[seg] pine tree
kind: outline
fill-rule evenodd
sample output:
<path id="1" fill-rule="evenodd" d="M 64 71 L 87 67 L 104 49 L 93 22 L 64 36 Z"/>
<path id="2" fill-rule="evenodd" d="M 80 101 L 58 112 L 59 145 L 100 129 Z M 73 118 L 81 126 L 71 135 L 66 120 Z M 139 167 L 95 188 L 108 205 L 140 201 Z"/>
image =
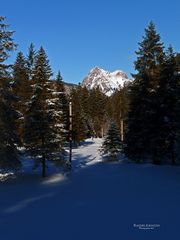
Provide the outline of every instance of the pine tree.
<path id="1" fill-rule="evenodd" d="M 10 26 L 4 23 L 5 17 L 0 16 L 0 80 L 1 78 L 0 85 L 0 129 L 0 169 L 16 169 L 20 167 L 20 162 L 18 157 L 17 146 L 18 140 L 16 132 L 15 124 L 15 120 L 17 117 L 17 113 L 13 108 L 13 104 L 14 98 L 11 92 L 10 87 L 11 86 L 10 82 L 11 78 L 8 72 L 9 66 L 4 63 L 7 58 L 9 57 L 9 53 L 15 49 L 16 45 L 13 40 L 12 36 L 13 36 L 14 31 L 9 31 L 7 28 Z"/>
<path id="2" fill-rule="evenodd" d="M 177 132 L 176 149 L 177 158 L 180 162 L 180 110 L 179 112 L 180 106 L 180 53 L 177 53 L 175 58 L 176 62 L 177 69 L 176 70 L 175 74 L 177 82 L 177 90 L 176 94 L 177 98 L 177 107 L 178 111 L 177 118 L 178 120 L 177 129 L 178 127 Z"/>
<path id="3" fill-rule="evenodd" d="M 17 45 L 14 42 L 12 37 L 14 33 L 14 31 L 7 30 L 7 29 L 9 26 L 8 24 L 4 23 L 6 17 L 0 16 L 0 48 L 0 60 L 1 68 L 3 67 L 5 69 L 9 66 L 2 64 L 5 60 L 7 60 L 9 56 L 9 52 L 14 51 Z"/>
<path id="4" fill-rule="evenodd" d="M 55 86 L 58 98 L 57 99 L 57 107 L 61 113 L 61 116 L 59 116 L 59 121 L 61 122 L 62 126 L 62 137 L 64 134 L 64 141 L 67 137 L 67 132 L 69 129 L 69 105 L 68 100 L 67 98 L 65 89 L 62 76 L 61 75 L 60 71 L 59 71 L 56 78 L 56 82 Z"/>
<path id="5" fill-rule="evenodd" d="M 80 90 L 79 99 L 81 103 L 83 111 L 84 119 L 87 131 L 86 132 L 86 137 L 91 137 L 93 134 L 93 130 L 92 115 L 90 109 L 91 111 L 90 107 L 91 109 L 91 104 L 89 100 L 90 94 L 90 93 L 86 87 L 81 87 Z"/>
<path id="6" fill-rule="evenodd" d="M 154 144 L 152 150 L 157 156 L 157 152 L 160 158 L 170 158 L 172 163 L 175 164 L 175 144 L 177 140 L 178 124 L 178 117 L 179 113 L 178 104 L 177 94 L 178 86 L 178 79 L 175 73 L 177 72 L 177 68 L 175 56 L 172 47 L 170 47 L 161 66 L 161 73 L 159 77 L 159 87 L 157 91 L 156 102 L 156 123 L 154 131 L 152 138 Z"/>
<path id="7" fill-rule="evenodd" d="M 88 131 L 88 128 L 86 122 L 86 118 L 85 113 L 83 108 L 82 99 L 82 87 L 79 85 L 76 89 L 72 89 L 71 95 L 72 103 L 73 114 L 72 129 L 72 138 L 74 143 L 78 145 L 80 144 L 80 142 L 86 139 Z"/>
<path id="8" fill-rule="evenodd" d="M 128 83 L 128 84 L 121 88 L 120 88 L 114 92 L 114 94 L 109 98 L 108 105 L 108 114 L 110 119 L 114 119 L 113 120 L 117 125 L 120 130 L 121 134 L 121 138 L 123 139 L 125 130 L 126 128 L 125 122 L 127 118 L 129 106 L 129 89 L 131 85 L 131 83 Z"/>
<path id="9" fill-rule="evenodd" d="M 99 88 L 94 89 L 90 90 L 89 97 L 89 110 L 94 132 L 96 137 L 102 137 L 104 136 L 107 129 L 107 124 L 108 120 L 107 113 L 107 96 L 101 92 Z"/>
<path id="10" fill-rule="evenodd" d="M 49 114 L 50 106 L 51 103 L 49 99 L 49 93 L 48 82 L 52 74 L 48 59 L 46 54 L 42 46 L 38 52 L 35 64 L 33 71 L 33 77 L 32 81 L 33 85 L 33 95 L 30 100 L 26 114 L 25 123 L 25 133 L 24 137 L 25 145 L 31 155 L 35 158 L 36 162 L 39 160 L 42 165 L 42 176 L 45 177 L 46 173 L 46 160 L 50 158 L 54 150 L 54 135 L 52 127 L 52 121 L 51 114 Z"/>
<path id="11" fill-rule="evenodd" d="M 22 52 L 17 53 L 17 57 L 14 65 L 13 66 L 13 84 L 12 88 L 13 92 L 17 98 L 15 103 L 14 106 L 17 112 L 19 113 L 19 117 L 17 121 L 17 127 L 19 136 L 22 143 L 23 133 L 24 117 L 26 109 L 26 105 L 29 100 L 31 92 L 30 91 L 30 84 L 29 80 L 28 71 L 27 62 Z"/>
<path id="12" fill-rule="evenodd" d="M 51 120 L 51 130 L 53 131 L 53 135 L 54 135 L 52 140 L 53 144 L 53 157 L 50 158 L 55 161 L 56 159 L 56 163 L 60 164 L 64 164 L 63 157 L 65 141 L 67 140 L 68 136 L 68 101 L 65 92 L 65 90 L 62 77 L 61 76 L 60 72 L 58 72 L 58 74 L 54 83 L 53 82 L 49 82 L 49 94 L 48 105 L 49 103 L 48 111 L 49 117 Z"/>
<path id="13" fill-rule="evenodd" d="M 159 163 L 160 161 L 158 154 L 158 152 L 154 152 L 154 145 L 153 141 L 156 128 L 156 117 L 157 95 L 157 91 L 159 87 L 159 77 L 161 69 L 161 65 L 164 60 L 163 44 L 161 43 L 159 34 L 156 33 L 155 25 L 151 22 L 148 27 L 145 31 L 145 37 L 144 35 L 143 40 L 139 45 L 139 49 L 136 53 L 138 57 L 135 63 L 135 69 L 138 73 L 133 75 L 134 79 L 130 92 L 130 106 L 127 123 L 128 127 L 126 135 L 126 154 L 132 158 L 138 161 L 143 159 L 148 156 L 153 156 L 154 160 L 153 159 L 154 163 Z"/>
<path id="14" fill-rule="evenodd" d="M 175 57 L 178 70 L 179 73 L 180 70 L 180 53 L 177 53 Z"/>
<path id="15" fill-rule="evenodd" d="M 75 142 L 79 144 L 80 142 L 81 141 L 88 137 L 92 136 L 99 137 L 103 137 L 105 133 L 107 130 L 108 121 L 107 110 L 107 97 L 97 88 L 98 89 L 86 90 L 88 89 L 79 85 L 78 87 L 72 90 L 73 114 L 73 138 Z"/>
<path id="16" fill-rule="evenodd" d="M 32 75 L 35 62 L 36 54 L 36 52 L 35 47 L 33 43 L 31 43 L 28 50 L 27 62 L 29 77 L 30 80 L 32 80 Z"/>
<path id="17" fill-rule="evenodd" d="M 100 150 L 103 154 L 108 154 L 106 155 L 110 156 L 111 160 L 117 160 L 117 156 L 118 154 L 122 149 L 122 144 L 120 138 L 119 131 L 115 123 L 111 123 L 106 136 L 105 137 L 104 141 Z"/>

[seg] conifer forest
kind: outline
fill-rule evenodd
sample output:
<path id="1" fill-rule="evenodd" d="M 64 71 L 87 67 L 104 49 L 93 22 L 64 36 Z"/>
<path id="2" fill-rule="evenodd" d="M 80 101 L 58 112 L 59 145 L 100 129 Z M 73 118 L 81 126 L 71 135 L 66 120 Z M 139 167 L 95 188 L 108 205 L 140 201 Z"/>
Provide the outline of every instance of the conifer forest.
<path id="1" fill-rule="evenodd" d="M 162 210 L 161 216 L 166 213 L 173 217 L 175 213 L 173 202 L 170 198 L 171 214 L 162 209 L 162 205 L 158 199 L 165 192 L 166 186 L 170 186 L 171 176 L 179 176 L 180 156 L 180 53 L 174 51 L 172 45 L 165 46 L 154 22 L 150 22 L 145 29 L 143 35 L 139 34 L 140 41 L 135 50 L 136 58 L 134 62 L 134 71 L 131 75 L 130 79 L 117 89 L 110 95 L 105 94 L 98 86 L 90 89 L 80 83 L 76 84 L 67 83 L 64 79 L 60 69 L 56 73 L 52 68 L 46 50 L 42 45 L 38 50 L 31 40 L 24 53 L 14 38 L 15 29 L 11 31 L 11 24 L 6 17 L 0 15 L 0 180 L 3 184 L 8 182 L 7 189 L 12 184 L 18 185 L 18 179 L 20 179 L 23 197 L 16 209 L 12 207 L 7 208 L 7 215 L 16 211 L 22 212 L 26 210 L 29 217 L 35 219 L 35 210 L 30 209 L 32 205 L 36 205 L 36 213 L 41 207 L 40 202 L 44 201 L 43 209 L 49 222 L 56 214 L 54 209 L 59 209 L 59 215 L 63 220 L 56 219 L 60 224 L 55 223 L 56 232 L 59 227 L 63 226 L 59 233 L 59 237 L 53 234 L 53 225 L 49 224 L 53 238 L 47 232 L 47 238 L 43 235 L 43 239 L 59 239 L 66 240 L 73 239 L 73 233 L 78 240 L 85 239 L 128 239 L 113 236 L 113 227 L 108 231 L 108 225 L 104 219 L 105 228 L 98 228 L 98 223 L 106 213 L 109 217 L 108 221 L 114 221 L 116 236 L 118 227 L 118 216 L 113 220 L 113 215 L 107 206 L 111 194 L 114 198 L 115 204 L 113 210 L 115 214 L 118 201 L 122 203 L 117 209 L 119 216 L 123 216 L 126 223 L 126 213 L 123 207 L 129 204 L 133 228 L 132 232 L 137 228 L 136 224 L 143 223 L 161 224 L 160 232 L 167 223 L 164 217 L 159 218 L 158 211 Z M 83 231 L 88 230 L 82 219 L 89 218 L 88 223 L 95 221 L 96 232 L 100 235 L 94 238 L 92 232 L 86 237 L 76 234 L 76 230 L 72 228 L 72 236 L 69 230 L 68 216 L 77 224 L 75 218 L 78 214 L 78 208 L 84 208 L 89 208 L 87 217 L 82 211 L 81 222 Z M 62 178 L 68 181 L 63 186 L 59 185 L 49 188 L 38 185 L 32 190 L 29 181 L 49 184 Z M 0 240 L 13 240 L 7 231 L 7 226 L 4 222 L 3 238 L 0 231 Z M 15 240 L 24 238 L 17 225 L 14 229 L 16 235 Z M 100 217 L 94 218 L 92 213 L 97 203 Z M 150 218 L 144 218 L 138 207 L 148 211 Z M 35 227 L 37 236 L 32 234 L 23 239 L 42 239 L 34 237 L 41 235 Z M 34 195 L 26 199 L 25 195 L 29 196 L 28 191 L 42 192 L 38 196 Z M 154 220 L 151 214 L 156 204 L 158 209 Z M 10 55 L 16 53 L 16 58 L 14 62 L 9 63 Z M 135 207 L 136 201 L 134 183 L 139 192 L 137 204 Z M 166 195 L 174 196 L 173 188 L 169 187 L 170 191 Z M 93 195 L 97 197 L 96 202 L 89 202 Z M 48 209 L 48 200 L 52 203 L 53 210 Z M 84 196 L 83 193 L 86 183 L 89 188 Z M 148 205 L 155 204 L 147 210 L 145 205 L 146 200 Z M 35 222 L 40 221 L 41 210 Z M 6 204 L 0 200 L 0 208 Z M 6 184 L 1 187 L 6 193 Z M 65 202 L 65 208 L 69 215 L 62 209 Z M 67 193 L 68 187 L 73 194 Z M 57 199 L 61 199 L 59 208 Z M 159 237 L 150 239 L 168 239 Z M 77 208 L 72 204 L 77 201 Z M 9 219 L 9 224 L 16 220 Z M 46 222 L 43 228 L 49 227 Z M 77 173 L 79 168 L 85 169 Z M 4 219 L 4 211 L 0 216 Z M 141 185 L 143 181 L 147 188 Z M 121 232 L 126 232 L 126 226 Z M 169 232 L 174 230 L 169 226 Z M 179 193 L 176 198 L 180 200 Z M 109 237 L 111 231 L 113 238 Z M 170 168 L 170 173 L 165 172 Z M 114 186 L 111 189 L 110 182 Z M 88 200 L 83 202 L 86 196 Z M 21 223 L 23 221 L 18 214 Z M 86 178 L 90 179 L 87 184 Z M 118 194 L 115 189 L 119 189 Z"/>
<path id="2" fill-rule="evenodd" d="M 32 157 L 35 161 L 35 166 L 41 163 L 43 171 L 42 175 L 45 176 L 46 166 L 46 161 L 51 161 L 55 164 L 66 165 L 68 161 L 65 158 L 65 147 L 68 144 L 70 135 L 74 146 L 78 146 L 86 139 L 92 137 L 98 137 L 103 138 L 106 134 L 111 123 L 115 124 L 118 130 L 115 132 L 109 130 L 108 134 L 120 139 L 120 151 L 131 159 L 137 162 L 143 162 L 150 161 L 156 164 L 162 164 L 164 163 L 175 164 L 179 162 L 180 132 L 180 54 L 174 52 L 171 46 L 167 49 L 163 46 L 160 36 L 156 31 L 155 25 L 151 22 L 145 30 L 142 42 L 139 43 L 139 47 L 136 52 L 137 58 L 134 64 L 136 73 L 131 76 L 133 80 L 115 91 L 109 98 L 97 88 L 90 90 L 80 85 L 73 85 L 67 94 L 60 70 L 54 78 L 47 54 L 42 46 L 38 51 L 32 43 L 31 43 L 26 53 L 19 51 L 17 54 L 16 61 L 12 65 L 7 65 L 6 61 L 11 51 L 15 50 L 17 46 L 13 39 L 13 31 L 9 31 L 9 26 L 6 22 L 5 16 L 0 18 L 1 53 L 0 60 L 1 90 L 0 101 L 1 109 L 0 126 L 1 130 L 0 157 L 0 164 L 1 170 L 11 169 L 18 170 L 21 166 L 21 154 L 25 153 Z M 72 117 L 72 129 L 70 133 L 69 129 L 69 102 L 72 101 L 73 116 Z M 114 141 L 107 141 L 103 148 L 113 148 Z"/>

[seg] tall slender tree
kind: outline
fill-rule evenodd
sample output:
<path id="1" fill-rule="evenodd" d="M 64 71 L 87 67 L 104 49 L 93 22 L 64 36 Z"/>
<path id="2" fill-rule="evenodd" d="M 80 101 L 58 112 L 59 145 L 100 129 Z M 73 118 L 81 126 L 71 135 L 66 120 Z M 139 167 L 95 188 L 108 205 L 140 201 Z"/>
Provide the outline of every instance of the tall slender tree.
<path id="1" fill-rule="evenodd" d="M 32 80 L 32 75 L 35 62 L 36 54 L 36 52 L 35 47 L 33 43 L 31 43 L 28 50 L 27 62 L 29 77 L 30 80 Z"/>
<path id="2" fill-rule="evenodd" d="M 178 109 L 180 109 L 180 54 L 179 52 L 176 56 L 177 71 L 176 74 L 178 84 L 177 91 L 177 103 Z M 180 112 L 179 110 L 178 118 L 178 132 L 176 144 L 176 148 L 177 156 L 178 160 L 180 160 Z"/>
<path id="3" fill-rule="evenodd" d="M 78 145 L 81 144 L 79 143 L 85 139 L 86 139 L 88 130 L 86 122 L 86 118 L 82 103 L 82 87 L 79 85 L 76 89 L 72 89 L 71 96 L 72 100 L 73 116 L 73 120 L 72 129 L 73 127 L 72 134 L 72 138 L 74 143 Z"/>
<path id="4" fill-rule="evenodd" d="M 126 127 L 125 122 L 128 114 L 129 104 L 129 90 L 131 83 L 129 83 L 123 87 L 116 90 L 112 96 L 110 96 L 108 103 L 108 114 L 111 119 L 116 123 L 121 134 L 121 139 L 123 139 L 124 134 Z"/>
<path id="5" fill-rule="evenodd" d="M 53 134 L 54 135 L 52 140 L 53 146 L 53 156 L 51 156 L 52 161 L 53 159 L 58 164 L 64 164 L 63 157 L 65 142 L 68 137 L 68 101 L 65 92 L 65 90 L 62 78 L 60 72 L 58 72 L 58 74 L 54 83 L 53 82 L 49 82 L 49 88 L 48 86 L 49 92 L 48 105 L 49 105 L 48 109 L 48 113 L 50 120 L 50 127 Z"/>
<path id="6" fill-rule="evenodd" d="M 37 55 L 33 71 L 32 88 L 33 86 L 33 95 L 30 100 L 26 114 L 25 123 L 25 132 L 24 137 L 25 145 L 31 155 L 35 158 L 36 162 L 39 161 L 42 165 L 42 176 L 45 177 L 46 173 L 46 161 L 50 156 L 53 151 L 53 139 L 54 135 L 51 128 L 51 124 L 52 120 L 49 114 L 49 91 L 48 84 L 49 86 L 48 80 L 49 81 L 52 74 L 48 59 L 46 54 L 43 48 L 41 47 L 37 54 Z"/>
<path id="7" fill-rule="evenodd" d="M 178 87 L 178 79 L 176 74 L 177 70 L 175 55 L 171 46 L 169 48 L 166 55 L 164 61 L 161 66 L 161 70 L 159 78 L 159 86 L 157 91 L 156 102 L 156 109 L 155 107 L 156 115 L 156 120 L 155 118 L 156 123 L 154 126 L 154 131 L 152 137 L 153 142 L 152 147 L 153 152 L 158 153 L 159 158 L 170 158 L 173 164 L 175 163 L 175 144 L 177 139 L 178 125 L 178 117 L 179 113 L 178 104 L 178 93 L 177 95 Z"/>
<path id="8" fill-rule="evenodd" d="M 55 85 L 55 89 L 57 96 L 57 108 L 60 112 L 61 114 L 59 116 L 59 122 L 61 122 L 62 128 L 62 137 L 64 133 L 64 139 L 68 138 L 67 137 L 67 133 L 69 126 L 69 105 L 64 84 L 63 79 L 59 70 L 58 73 L 56 77 Z"/>
<path id="9" fill-rule="evenodd" d="M 8 66 L 3 64 L 5 60 L 7 60 L 10 52 L 16 49 L 17 45 L 18 44 L 15 44 L 13 39 L 12 37 L 15 31 L 8 30 L 9 25 L 5 23 L 5 20 L 6 18 L 2 16 L 0 16 L 0 49 L 0 63 L 5 70 Z"/>
<path id="10" fill-rule="evenodd" d="M 13 108 L 13 104 L 14 98 L 11 92 L 10 87 L 11 87 L 10 80 L 10 76 L 8 71 L 9 67 L 5 62 L 9 56 L 9 53 L 15 49 L 16 45 L 13 40 L 13 35 L 14 31 L 7 30 L 9 26 L 5 22 L 5 17 L 0 16 L 0 110 L 1 108 L 0 115 L 0 168 L 3 169 L 12 168 L 10 169 L 15 169 L 20 167 L 20 162 L 18 157 L 17 148 L 18 139 L 17 137 L 15 125 L 15 120 L 17 117 L 17 113 Z"/>
<path id="11" fill-rule="evenodd" d="M 13 66 L 13 83 L 12 88 L 13 92 L 16 96 L 16 101 L 14 105 L 14 106 L 17 112 L 18 110 L 19 116 L 19 117 L 17 121 L 17 127 L 19 136 L 22 143 L 23 135 L 23 129 L 24 117 L 26 109 L 26 105 L 29 100 L 31 92 L 30 91 L 30 85 L 28 71 L 27 62 L 22 52 L 19 52 L 17 55 L 16 60 Z"/>
<path id="12" fill-rule="evenodd" d="M 138 73 L 133 75 L 134 79 L 134 82 L 131 88 L 130 97 L 130 108 L 127 122 L 128 126 L 126 137 L 126 151 L 127 155 L 139 161 L 146 157 L 150 155 L 154 158 L 154 163 L 159 163 L 160 161 L 158 154 L 158 152 L 154 152 L 153 143 L 154 136 L 156 129 L 156 119 L 157 91 L 159 87 L 159 77 L 161 69 L 161 65 L 164 60 L 164 56 L 163 45 L 160 39 L 160 35 L 156 32 L 155 25 L 151 22 L 145 30 L 145 37 L 144 35 L 143 40 L 139 45 L 139 49 L 136 53 L 137 55 L 137 59 L 135 63 L 135 69 Z"/>
<path id="13" fill-rule="evenodd" d="M 104 136 L 107 129 L 107 96 L 101 92 L 99 88 L 94 89 L 90 90 L 89 97 L 89 108 L 91 119 L 93 125 L 93 129 L 95 133 L 95 135 L 99 137 L 103 137 Z"/>

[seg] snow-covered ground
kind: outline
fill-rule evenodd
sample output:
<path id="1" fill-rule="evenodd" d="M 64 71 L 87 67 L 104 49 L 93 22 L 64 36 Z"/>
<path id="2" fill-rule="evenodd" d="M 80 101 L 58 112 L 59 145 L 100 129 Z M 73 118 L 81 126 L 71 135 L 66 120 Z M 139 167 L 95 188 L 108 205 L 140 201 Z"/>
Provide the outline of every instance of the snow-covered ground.
<path id="1" fill-rule="evenodd" d="M 23 175 L 0 184 L 0 240 L 88 240 L 180 240 L 180 167 L 170 166 L 156 166 L 149 164 L 139 164 L 127 163 L 123 161 L 119 163 L 102 163 L 99 154 L 98 149 L 101 143 L 100 138 L 94 141 L 88 140 L 80 147 L 73 150 L 73 168 L 71 172 L 65 175 L 57 173 L 44 180 L 37 174 L 30 174 Z"/>

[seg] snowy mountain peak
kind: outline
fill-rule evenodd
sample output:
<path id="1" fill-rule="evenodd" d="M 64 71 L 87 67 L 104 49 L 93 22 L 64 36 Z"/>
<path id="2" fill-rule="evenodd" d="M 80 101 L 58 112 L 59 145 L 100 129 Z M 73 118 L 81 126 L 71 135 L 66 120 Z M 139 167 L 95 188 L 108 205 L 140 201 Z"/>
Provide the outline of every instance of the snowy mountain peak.
<path id="1" fill-rule="evenodd" d="M 88 88 L 89 89 L 91 89 L 99 87 L 100 90 L 108 96 L 110 96 L 115 90 L 124 85 L 124 83 L 130 81 L 128 78 L 128 77 L 123 71 L 119 70 L 113 71 L 114 72 L 107 71 L 101 68 L 96 66 L 96 67 L 92 69 L 82 82 L 82 86 L 84 86 Z"/>

